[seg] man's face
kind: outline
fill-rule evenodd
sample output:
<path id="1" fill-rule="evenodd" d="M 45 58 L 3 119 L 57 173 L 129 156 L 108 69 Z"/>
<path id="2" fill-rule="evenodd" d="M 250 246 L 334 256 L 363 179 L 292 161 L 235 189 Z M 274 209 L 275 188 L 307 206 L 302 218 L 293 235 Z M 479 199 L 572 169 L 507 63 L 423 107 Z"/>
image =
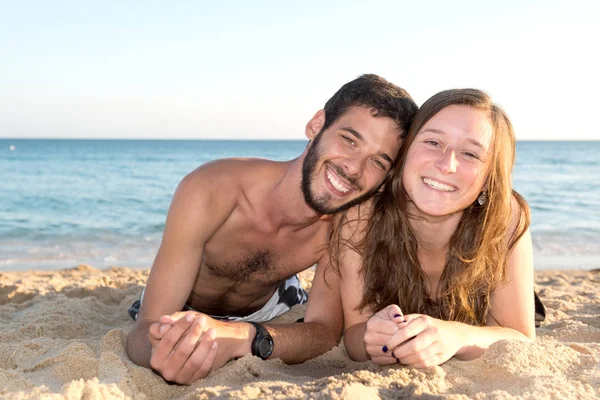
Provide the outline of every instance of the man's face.
<path id="1" fill-rule="evenodd" d="M 347 209 L 367 199 L 377 191 L 390 168 L 400 148 L 400 130 L 390 118 L 372 116 L 370 109 L 362 107 L 351 107 L 333 124 L 316 135 L 307 152 L 302 169 L 302 189 L 306 203 L 319 214 L 333 214 Z"/>

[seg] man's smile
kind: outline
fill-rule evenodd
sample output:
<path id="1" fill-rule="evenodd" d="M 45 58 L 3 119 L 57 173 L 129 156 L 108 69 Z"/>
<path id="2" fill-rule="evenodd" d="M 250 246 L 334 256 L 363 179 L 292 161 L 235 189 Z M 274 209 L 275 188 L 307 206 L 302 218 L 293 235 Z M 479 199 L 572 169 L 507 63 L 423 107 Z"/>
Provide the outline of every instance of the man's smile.
<path id="1" fill-rule="evenodd" d="M 338 173 L 337 168 L 331 165 L 326 165 L 326 177 L 331 186 L 337 191 L 344 195 L 347 194 L 355 188 L 350 184 L 345 181 L 342 176 Z"/>

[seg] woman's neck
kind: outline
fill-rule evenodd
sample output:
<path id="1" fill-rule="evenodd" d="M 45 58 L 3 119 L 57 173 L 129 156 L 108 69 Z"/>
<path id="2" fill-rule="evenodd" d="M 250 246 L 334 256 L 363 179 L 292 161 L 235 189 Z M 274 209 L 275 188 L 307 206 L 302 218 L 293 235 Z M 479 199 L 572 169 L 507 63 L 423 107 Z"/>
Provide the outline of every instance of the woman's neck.
<path id="1" fill-rule="evenodd" d="M 458 213 L 442 217 L 436 217 L 432 218 L 411 210 L 412 217 L 408 220 L 417 241 L 419 262 L 429 282 L 429 293 L 433 300 L 436 300 L 439 283 L 446 264 L 446 260 L 450 239 L 456 230 L 463 213 Z"/>
<path id="2" fill-rule="evenodd" d="M 408 207 L 414 209 L 409 211 L 410 216 L 409 222 L 418 244 L 419 248 L 429 252 L 437 252 L 446 250 L 452 236 L 456 230 L 462 217 L 462 212 L 440 217 L 431 217 L 418 212 L 414 207 Z"/>

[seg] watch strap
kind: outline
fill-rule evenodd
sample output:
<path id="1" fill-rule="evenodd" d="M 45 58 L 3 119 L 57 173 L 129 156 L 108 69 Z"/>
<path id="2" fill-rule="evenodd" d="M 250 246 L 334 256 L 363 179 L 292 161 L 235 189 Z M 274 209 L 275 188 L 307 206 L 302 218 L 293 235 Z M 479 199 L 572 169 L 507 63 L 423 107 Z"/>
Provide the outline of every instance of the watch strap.
<path id="1" fill-rule="evenodd" d="M 246 321 L 252 325 L 256 328 L 256 333 L 251 345 L 251 349 L 252 355 L 256 356 L 264 360 L 265 360 L 272 354 L 272 349 L 265 355 L 261 353 L 260 348 L 261 342 L 266 339 L 272 342 L 272 338 L 267 329 L 261 324 L 251 321 Z"/>

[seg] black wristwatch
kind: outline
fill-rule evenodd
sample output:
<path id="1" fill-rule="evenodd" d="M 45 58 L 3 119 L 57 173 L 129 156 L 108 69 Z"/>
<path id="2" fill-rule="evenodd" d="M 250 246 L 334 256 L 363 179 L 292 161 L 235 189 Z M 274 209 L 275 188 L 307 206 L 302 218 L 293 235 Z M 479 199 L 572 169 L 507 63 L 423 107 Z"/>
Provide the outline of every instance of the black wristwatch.
<path id="1" fill-rule="evenodd" d="M 256 330 L 256 334 L 252 342 L 251 349 L 253 355 L 265 360 L 273 353 L 274 346 L 274 342 L 272 337 L 264 326 L 258 323 L 250 321 L 246 321 L 254 326 Z"/>

